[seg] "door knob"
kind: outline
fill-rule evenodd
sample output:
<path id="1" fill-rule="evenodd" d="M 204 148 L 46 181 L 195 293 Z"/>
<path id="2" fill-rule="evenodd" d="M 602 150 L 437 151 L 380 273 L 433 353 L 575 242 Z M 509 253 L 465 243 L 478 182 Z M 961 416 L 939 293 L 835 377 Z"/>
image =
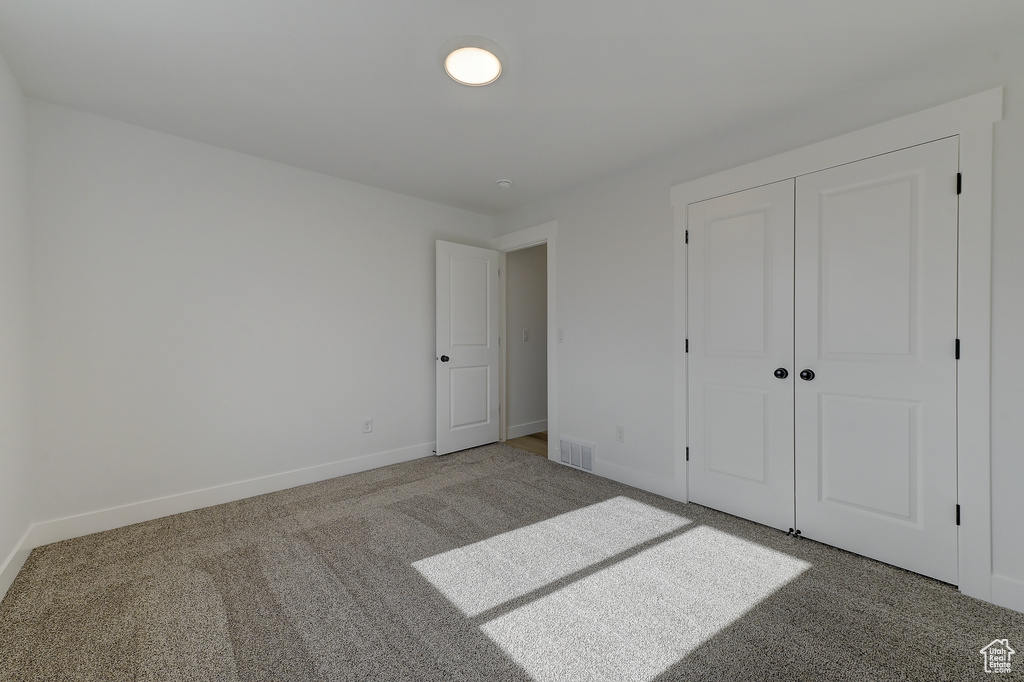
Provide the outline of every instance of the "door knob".
<path id="1" fill-rule="evenodd" d="M 780 367 L 774 371 L 774 375 L 776 378 L 783 379 L 787 378 L 789 373 L 785 368 Z"/>
<path id="2" fill-rule="evenodd" d="M 440 358 L 441 362 L 447 363 L 450 360 L 449 356 L 445 355 L 442 355 Z"/>
<path id="3" fill-rule="evenodd" d="M 809 369 L 805 369 L 800 372 L 800 378 L 806 381 L 810 381 L 814 379 L 815 375 L 813 371 Z"/>

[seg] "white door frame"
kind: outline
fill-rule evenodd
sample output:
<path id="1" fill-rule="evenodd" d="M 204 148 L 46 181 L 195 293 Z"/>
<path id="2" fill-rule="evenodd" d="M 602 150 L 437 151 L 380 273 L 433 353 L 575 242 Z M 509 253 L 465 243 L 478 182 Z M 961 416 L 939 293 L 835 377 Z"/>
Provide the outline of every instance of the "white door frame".
<path id="1" fill-rule="evenodd" d="M 958 501 L 963 510 L 959 532 L 959 591 L 977 598 L 993 602 L 991 488 L 990 386 L 991 382 L 991 225 L 993 125 L 1002 119 L 1003 91 L 1000 87 L 871 127 L 672 187 L 671 200 L 675 215 L 675 467 L 678 496 L 687 501 L 686 453 L 687 427 L 686 356 L 684 346 L 686 335 L 686 247 L 684 239 L 688 204 L 955 135 L 959 137 L 963 190 L 959 203 L 958 335 L 963 351 L 958 367 Z"/>
<path id="2" fill-rule="evenodd" d="M 557 459 L 558 427 L 557 407 L 556 298 L 556 243 L 557 223 L 552 221 L 493 238 L 491 247 L 503 253 L 515 251 L 546 244 L 547 302 L 547 411 L 548 433 L 555 435 L 548 440 L 548 459 Z M 500 278 L 501 294 L 501 335 L 503 342 L 501 347 L 499 376 L 501 385 L 500 392 L 501 399 L 500 438 L 504 442 L 507 437 L 507 390 L 508 385 L 506 311 L 506 286 L 507 276 Z"/>

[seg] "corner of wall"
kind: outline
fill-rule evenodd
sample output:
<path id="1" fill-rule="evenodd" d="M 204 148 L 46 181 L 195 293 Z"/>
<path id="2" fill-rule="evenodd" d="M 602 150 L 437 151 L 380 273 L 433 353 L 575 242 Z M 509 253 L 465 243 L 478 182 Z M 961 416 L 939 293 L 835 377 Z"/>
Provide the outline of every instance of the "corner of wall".
<path id="1" fill-rule="evenodd" d="M 5 60 L 0 55 L 0 239 L 4 246 L 0 254 L 0 387 L 0 559 L 0 599 L 6 594 L 29 554 L 33 490 L 31 401 L 32 395 L 32 350 L 29 302 L 30 295 L 29 250 L 30 233 L 27 138 L 27 101 Z"/>

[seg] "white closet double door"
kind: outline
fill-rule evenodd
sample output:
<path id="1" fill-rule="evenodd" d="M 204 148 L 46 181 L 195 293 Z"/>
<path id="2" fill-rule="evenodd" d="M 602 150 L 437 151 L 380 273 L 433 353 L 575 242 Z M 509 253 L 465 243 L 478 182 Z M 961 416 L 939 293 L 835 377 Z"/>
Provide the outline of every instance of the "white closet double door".
<path id="1" fill-rule="evenodd" d="M 954 584 L 958 582 L 956 507 L 956 430 L 957 196 L 958 140 L 949 138 L 688 206 L 688 398 L 689 496 L 692 501 L 782 529 L 795 528 L 808 537 Z"/>

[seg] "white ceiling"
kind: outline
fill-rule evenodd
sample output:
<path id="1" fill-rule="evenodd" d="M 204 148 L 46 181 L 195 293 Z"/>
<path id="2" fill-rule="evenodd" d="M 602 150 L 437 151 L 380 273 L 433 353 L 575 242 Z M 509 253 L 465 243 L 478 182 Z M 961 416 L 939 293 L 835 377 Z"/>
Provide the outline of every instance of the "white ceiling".
<path id="1" fill-rule="evenodd" d="M 370 185 L 493 215 L 596 177 L 844 91 L 959 45 L 983 41 L 996 30 L 1024 23 L 1024 1 L 1015 0 L 604 0 L 117 0 L 0 0 L 0 50 L 28 96 Z M 447 40 L 462 35 L 481 35 L 498 43 L 509 56 L 505 71 L 495 84 L 482 88 L 459 86 L 444 75 L 437 52 Z M 494 185 L 502 177 L 514 181 L 509 191 Z"/>

